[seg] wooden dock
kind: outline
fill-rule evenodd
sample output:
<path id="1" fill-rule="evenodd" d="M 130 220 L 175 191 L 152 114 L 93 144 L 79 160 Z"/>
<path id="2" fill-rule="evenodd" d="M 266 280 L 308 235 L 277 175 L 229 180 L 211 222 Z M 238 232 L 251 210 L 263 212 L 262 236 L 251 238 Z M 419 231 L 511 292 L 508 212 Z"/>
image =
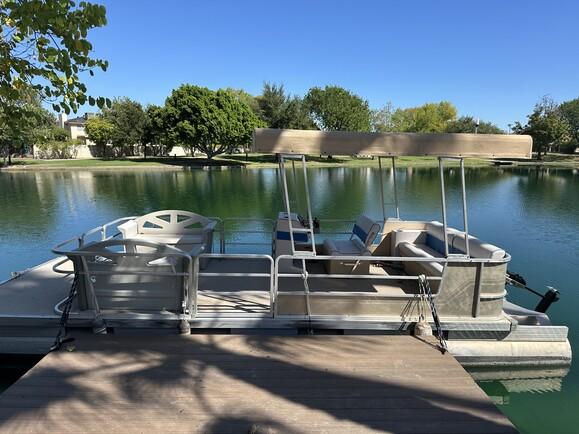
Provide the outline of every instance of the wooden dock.
<path id="1" fill-rule="evenodd" d="M 214 433 L 348 433 L 371 432 L 415 433 L 492 433 L 517 432 L 512 425 L 450 354 L 443 355 L 430 343 L 408 336 L 281 336 L 225 335 L 149 336 L 93 335 L 77 335 L 76 341 L 48 355 L 0 397 L 0 432 L 191 432 Z"/>

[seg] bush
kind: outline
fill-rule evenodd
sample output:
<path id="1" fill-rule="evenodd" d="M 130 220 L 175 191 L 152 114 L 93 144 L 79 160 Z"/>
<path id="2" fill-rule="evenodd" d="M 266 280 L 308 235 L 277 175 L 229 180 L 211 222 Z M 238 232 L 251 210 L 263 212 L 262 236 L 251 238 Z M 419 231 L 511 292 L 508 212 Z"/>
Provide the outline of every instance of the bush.
<path id="1" fill-rule="evenodd" d="M 63 141 L 51 140 L 44 143 L 37 145 L 39 151 L 37 154 L 38 158 L 45 159 L 70 159 L 75 157 L 77 152 L 76 145 L 81 144 L 76 140 L 71 140 Z"/>

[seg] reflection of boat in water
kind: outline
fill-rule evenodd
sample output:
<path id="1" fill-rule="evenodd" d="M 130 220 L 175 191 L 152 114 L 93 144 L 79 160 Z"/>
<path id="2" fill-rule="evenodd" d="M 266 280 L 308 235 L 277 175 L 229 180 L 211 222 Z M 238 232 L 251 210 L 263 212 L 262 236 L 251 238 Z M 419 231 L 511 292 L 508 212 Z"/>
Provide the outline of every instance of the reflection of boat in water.
<path id="1" fill-rule="evenodd" d="M 542 393 L 557 392 L 561 391 L 562 383 L 563 379 L 569 371 L 569 366 L 560 366 L 540 369 L 521 369 L 513 368 L 509 369 L 477 368 L 467 368 L 468 372 L 478 383 L 496 404 L 505 405 L 509 403 L 509 398 L 511 394 L 520 393 Z"/>
<path id="2" fill-rule="evenodd" d="M 531 146 L 530 137 L 509 135 L 324 133 L 289 130 L 257 130 L 254 136 L 255 151 L 278 154 L 284 208 L 275 219 L 222 219 L 179 210 L 164 210 L 137 217 L 126 217 L 91 230 L 54 248 L 59 258 L 39 266 L 0 286 L 1 352 L 45 352 L 53 342 L 61 320 L 70 327 L 88 328 L 100 333 L 125 331 L 189 333 L 193 329 L 210 331 L 286 333 L 315 332 L 352 333 L 410 333 L 417 330 L 427 333 L 430 327 L 459 361 L 468 366 L 509 365 L 567 365 L 572 357 L 565 326 L 552 325 L 545 312 L 558 295 L 553 289 L 532 311 L 506 302 L 506 284 L 527 285 L 506 276 L 511 257 L 504 249 L 473 236 L 469 233 L 464 168 L 464 157 L 529 157 Z M 309 196 L 305 154 L 371 154 L 379 159 L 381 219 L 360 215 L 351 220 L 315 219 L 311 212 L 316 199 Z M 394 169 L 390 184 L 385 182 L 382 159 L 390 159 L 394 168 L 396 155 L 429 155 L 439 157 L 442 221 L 402 220 Z M 461 174 L 463 229 L 453 229 L 446 216 L 445 161 L 458 160 Z M 394 202 L 388 211 L 384 191 L 391 186 Z"/>

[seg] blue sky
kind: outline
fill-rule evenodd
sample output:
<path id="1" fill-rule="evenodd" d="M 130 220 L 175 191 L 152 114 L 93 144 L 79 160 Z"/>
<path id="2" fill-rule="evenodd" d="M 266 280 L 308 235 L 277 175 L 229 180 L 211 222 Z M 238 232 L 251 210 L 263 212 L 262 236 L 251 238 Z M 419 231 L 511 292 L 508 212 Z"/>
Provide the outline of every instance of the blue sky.
<path id="1" fill-rule="evenodd" d="M 96 55 L 109 60 L 110 70 L 87 79 L 90 94 L 110 97 L 125 96 L 147 103 L 161 104 L 173 88 L 185 82 L 214 88 L 234 86 L 258 95 L 264 81 L 282 82 L 292 94 L 303 95 L 310 87 L 336 83 L 368 99 L 371 107 L 376 108 L 390 101 L 396 106 L 406 107 L 434 101 L 449 100 L 457 106 L 459 112 L 495 122 L 504 128 L 515 120 L 523 121 L 541 95 L 549 94 L 558 101 L 579 97 L 579 1 L 349 1 L 212 1 L 92 0 L 107 5 L 108 26 L 90 32 Z"/>

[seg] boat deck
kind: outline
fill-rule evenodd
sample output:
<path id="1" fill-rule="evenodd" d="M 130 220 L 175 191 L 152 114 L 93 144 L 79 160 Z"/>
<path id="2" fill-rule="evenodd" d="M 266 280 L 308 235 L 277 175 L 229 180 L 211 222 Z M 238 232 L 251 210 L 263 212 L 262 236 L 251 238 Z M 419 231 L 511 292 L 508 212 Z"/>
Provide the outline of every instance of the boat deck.
<path id="1" fill-rule="evenodd" d="M 290 336 L 236 335 L 135 336 L 76 334 L 76 341 L 46 356 L 24 376 L 0 396 L 0 432 L 141 432 L 268 433 L 357 432 L 436 433 L 490 433 L 517 432 L 512 425 L 450 354 L 441 354 L 432 343 L 407 336 Z"/>

